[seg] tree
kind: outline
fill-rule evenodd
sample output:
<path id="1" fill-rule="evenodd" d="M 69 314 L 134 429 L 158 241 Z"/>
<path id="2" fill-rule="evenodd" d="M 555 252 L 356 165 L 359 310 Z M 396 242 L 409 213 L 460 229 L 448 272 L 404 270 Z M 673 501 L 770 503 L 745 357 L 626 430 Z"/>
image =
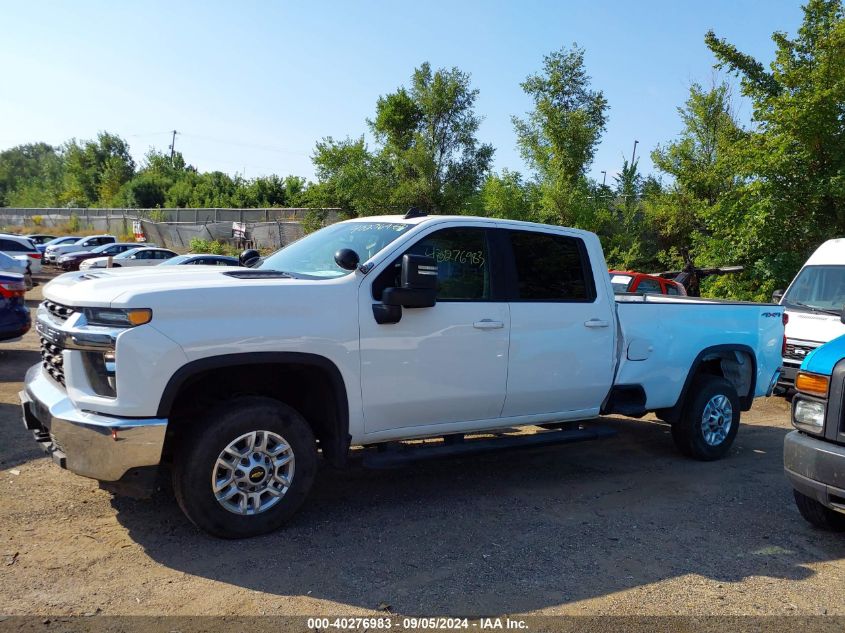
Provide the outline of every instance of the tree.
<path id="1" fill-rule="evenodd" d="M 481 120 L 474 109 L 479 90 L 470 88 L 470 75 L 456 68 L 432 70 L 427 62 L 414 70 L 409 90 L 402 87 L 395 92 L 379 98 L 376 107 L 376 116 L 368 125 L 381 146 L 380 156 L 391 166 L 395 183 L 390 202 L 401 207 L 416 206 L 433 213 L 461 212 L 476 193 L 490 167 L 494 151 L 491 145 L 478 143 L 476 136 Z"/>
<path id="2" fill-rule="evenodd" d="M 739 76 L 743 94 L 753 102 L 754 127 L 735 149 L 734 165 L 740 185 L 721 200 L 719 214 L 711 218 L 713 256 L 746 265 L 746 275 L 738 278 L 720 278 L 718 287 L 725 292 L 765 299 L 776 286 L 784 287 L 811 251 L 825 238 L 845 232 L 845 102 L 845 12 L 841 0 L 810 0 L 803 8 L 803 21 L 795 39 L 777 31 L 772 37 L 777 51 L 769 68 L 709 31 L 704 41 L 717 58 L 717 66 Z"/>
<path id="3" fill-rule="evenodd" d="M 535 219 L 538 193 L 535 183 L 526 183 L 519 172 L 511 171 L 504 169 L 500 175 L 495 173 L 488 176 L 483 185 L 480 192 L 480 212 L 484 215 L 501 218 L 506 218 L 531 221 Z"/>
<path id="4" fill-rule="evenodd" d="M 588 191 L 585 174 L 592 161 L 597 145 L 606 126 L 608 105 L 602 91 L 592 91 L 584 63 L 584 50 L 574 44 L 571 50 L 563 48 L 544 57 L 542 72 L 528 77 L 520 86 L 532 99 L 535 108 L 523 119 L 516 116 L 512 118 L 522 156 L 537 174 L 542 193 L 542 204 L 547 221 L 569 224 L 580 214 L 576 209 L 586 204 L 585 197 Z"/>
<path id="5" fill-rule="evenodd" d="M 109 206 L 123 184 L 131 179 L 135 171 L 135 165 L 130 153 L 128 143 L 119 137 L 102 131 L 95 141 L 85 141 L 80 144 L 74 139 L 65 144 L 63 149 L 65 166 L 64 175 L 64 190 L 61 195 L 62 202 L 71 206 Z"/>
<path id="6" fill-rule="evenodd" d="M 390 204 L 390 197 L 394 184 L 393 175 L 389 166 L 381 156 L 370 152 L 363 137 L 336 141 L 329 136 L 318 142 L 312 156 L 318 182 L 307 190 L 305 197 L 306 205 L 313 207 L 339 207 L 345 215 L 352 217 L 359 215 L 369 215 L 385 212 Z"/>
<path id="7" fill-rule="evenodd" d="M 58 202 L 64 168 L 61 154 L 51 145 L 44 143 L 23 144 L 0 152 L 0 206 L 21 206 L 26 207 L 55 206 Z"/>
<path id="8" fill-rule="evenodd" d="M 736 176 L 736 149 L 746 136 L 734 117 L 729 86 L 723 82 L 706 90 L 699 84 L 691 85 L 688 98 L 684 106 L 677 109 L 683 125 L 679 138 L 663 146 L 658 145 L 651 155 L 655 167 L 672 178 L 672 184 L 660 194 L 645 197 L 644 208 L 647 223 L 657 238 L 658 258 L 665 267 L 682 267 L 689 257 L 698 260 L 699 256 L 706 258 L 707 245 L 711 235 L 710 220 L 719 214 L 721 201 L 740 184 Z M 717 265 L 720 261 L 697 262 Z"/>

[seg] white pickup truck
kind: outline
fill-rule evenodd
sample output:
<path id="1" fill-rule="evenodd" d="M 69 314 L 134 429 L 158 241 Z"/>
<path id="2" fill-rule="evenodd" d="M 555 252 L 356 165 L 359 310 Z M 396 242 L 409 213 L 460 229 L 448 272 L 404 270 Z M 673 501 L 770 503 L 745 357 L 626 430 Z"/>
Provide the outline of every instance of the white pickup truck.
<path id="1" fill-rule="evenodd" d="M 279 528 L 302 504 L 314 481 L 319 455 L 335 467 L 345 465 L 351 446 L 387 446 L 390 442 L 442 436 L 451 450 L 464 435 L 526 425 L 560 426 L 614 412 L 638 417 L 652 411 L 672 426 L 672 435 L 681 452 L 704 461 L 724 456 L 734 440 L 741 415 L 756 397 L 769 395 L 778 377 L 783 337 L 781 306 L 653 297 L 615 297 L 598 237 L 586 231 L 513 221 L 457 216 L 427 216 L 411 212 L 405 216 L 369 217 L 333 224 L 259 261 L 255 268 L 175 267 L 153 271 L 109 270 L 64 274 L 47 285 L 36 317 L 44 361 L 30 369 L 21 395 L 25 424 L 59 464 L 119 492 L 146 490 L 162 463 L 171 467 L 176 498 L 190 521 L 220 537 L 246 537 Z"/>

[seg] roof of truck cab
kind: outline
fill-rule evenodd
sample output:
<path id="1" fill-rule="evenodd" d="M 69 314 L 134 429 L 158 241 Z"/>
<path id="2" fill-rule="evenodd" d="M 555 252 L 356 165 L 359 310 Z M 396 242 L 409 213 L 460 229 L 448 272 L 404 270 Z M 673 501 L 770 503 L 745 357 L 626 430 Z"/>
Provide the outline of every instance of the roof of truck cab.
<path id="1" fill-rule="evenodd" d="M 453 221 L 479 221 L 492 222 L 512 227 L 520 227 L 531 230 L 542 229 L 551 229 L 564 230 L 568 233 L 586 235 L 593 234 L 589 231 L 569 227 L 516 220 L 480 216 L 460 215 L 449 215 L 431 214 L 405 219 L 403 215 L 364 216 L 347 220 L 351 222 L 379 222 L 402 223 L 416 225 L 432 222 Z"/>
<path id="2" fill-rule="evenodd" d="M 845 238 L 838 238 L 826 241 L 820 246 L 816 250 L 810 257 L 804 265 L 845 265 Z"/>

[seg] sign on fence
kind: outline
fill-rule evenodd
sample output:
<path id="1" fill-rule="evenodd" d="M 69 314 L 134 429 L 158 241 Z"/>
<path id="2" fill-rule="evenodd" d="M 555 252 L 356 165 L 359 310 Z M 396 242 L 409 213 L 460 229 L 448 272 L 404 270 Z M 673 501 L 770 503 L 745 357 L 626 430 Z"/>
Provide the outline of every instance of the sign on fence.
<path id="1" fill-rule="evenodd" d="M 233 222 L 232 226 L 233 234 L 233 239 L 246 239 L 246 223 L 242 222 Z"/>
<path id="2" fill-rule="evenodd" d="M 133 220 L 133 231 L 135 238 L 136 242 L 146 242 L 146 237 L 143 230 L 142 224 L 140 220 Z"/>

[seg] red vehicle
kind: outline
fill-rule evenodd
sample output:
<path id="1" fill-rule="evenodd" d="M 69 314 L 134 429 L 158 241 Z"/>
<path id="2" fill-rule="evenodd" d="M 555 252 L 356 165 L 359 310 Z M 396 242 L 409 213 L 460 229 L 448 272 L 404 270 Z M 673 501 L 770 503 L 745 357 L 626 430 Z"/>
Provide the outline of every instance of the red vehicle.
<path id="1" fill-rule="evenodd" d="M 653 275 L 629 271 L 609 271 L 614 293 L 655 294 L 687 296 L 687 292 L 681 283 Z"/>

